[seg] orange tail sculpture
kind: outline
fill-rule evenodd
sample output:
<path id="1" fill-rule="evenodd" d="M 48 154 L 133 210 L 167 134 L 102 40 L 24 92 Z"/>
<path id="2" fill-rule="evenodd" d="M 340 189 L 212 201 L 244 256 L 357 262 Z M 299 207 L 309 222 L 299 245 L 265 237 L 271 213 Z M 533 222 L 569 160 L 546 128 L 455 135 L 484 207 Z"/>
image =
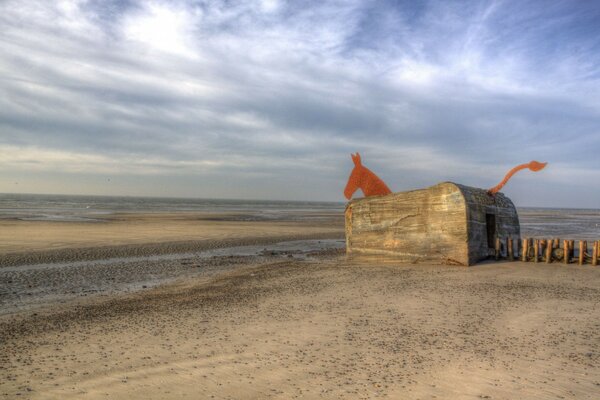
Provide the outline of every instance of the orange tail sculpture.
<path id="1" fill-rule="evenodd" d="M 391 194 L 392 192 L 385 183 L 370 170 L 362 165 L 361 159 L 359 153 L 355 153 L 357 155 L 351 154 L 351 156 L 355 166 L 352 171 L 345 189 L 344 194 L 347 199 L 350 200 L 355 191 L 360 188 L 366 197 Z"/>
<path id="2" fill-rule="evenodd" d="M 535 161 L 531 161 L 531 162 L 524 164 L 519 165 L 510 170 L 499 184 L 492 188 L 488 190 L 488 193 L 492 195 L 500 191 L 502 188 L 514 174 L 523 169 L 529 168 L 532 171 L 536 172 L 542 170 L 547 164 L 547 162 L 542 163 Z"/>

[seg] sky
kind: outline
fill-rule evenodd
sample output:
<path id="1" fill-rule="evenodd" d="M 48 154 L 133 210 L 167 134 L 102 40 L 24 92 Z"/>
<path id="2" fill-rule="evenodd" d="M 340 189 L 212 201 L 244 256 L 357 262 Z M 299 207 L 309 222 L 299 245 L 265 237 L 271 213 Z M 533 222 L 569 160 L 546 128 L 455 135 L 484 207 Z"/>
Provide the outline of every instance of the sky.
<path id="1" fill-rule="evenodd" d="M 512 166 L 534 160 L 550 163 L 542 172 L 520 171 L 502 191 L 518 206 L 567 207 L 600 207 L 600 1 L 387 1 L 179 0 L 166 1 L 106 0 L 0 0 L 0 192 L 344 201 L 343 190 L 353 166 L 350 153 L 360 152 L 364 164 L 396 191 L 419 189 L 445 181 L 486 188 L 496 185 Z"/>

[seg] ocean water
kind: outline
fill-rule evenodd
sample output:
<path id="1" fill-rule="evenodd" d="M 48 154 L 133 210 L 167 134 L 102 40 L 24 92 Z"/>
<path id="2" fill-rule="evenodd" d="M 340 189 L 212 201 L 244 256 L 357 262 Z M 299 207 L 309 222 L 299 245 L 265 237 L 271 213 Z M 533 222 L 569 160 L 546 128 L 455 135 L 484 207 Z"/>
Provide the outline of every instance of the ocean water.
<path id="1" fill-rule="evenodd" d="M 553 238 L 583 240 L 600 240 L 600 209 L 570 209 L 558 208 L 554 209 L 548 208 L 518 208 L 519 217 L 521 229 L 521 236 L 525 238 L 544 238 L 548 239 Z"/>
<path id="2" fill-rule="evenodd" d="M 252 200 L 204 199 L 174 198 L 123 197 L 51 195 L 11 194 L 0 194 L 0 219 L 36 220 L 43 221 L 68 221 L 101 222 L 103 218 L 116 213 L 202 212 L 209 213 L 236 213 L 235 220 L 301 220 L 327 218 L 344 211 L 345 202 L 308 202 Z M 522 237 L 551 238 L 556 237 L 572 239 L 600 240 L 600 209 L 528 208 L 518 208 Z"/>
<path id="3" fill-rule="evenodd" d="M 100 222 L 108 216 L 118 213 L 160 213 L 183 212 L 224 213 L 236 213 L 236 220 L 317 219 L 328 214 L 343 212 L 345 204 L 333 202 L 308 202 L 253 200 L 210 199 L 170 198 L 93 196 L 49 195 L 15 194 L 0 194 L 0 220 L 5 219 L 44 221 Z"/>

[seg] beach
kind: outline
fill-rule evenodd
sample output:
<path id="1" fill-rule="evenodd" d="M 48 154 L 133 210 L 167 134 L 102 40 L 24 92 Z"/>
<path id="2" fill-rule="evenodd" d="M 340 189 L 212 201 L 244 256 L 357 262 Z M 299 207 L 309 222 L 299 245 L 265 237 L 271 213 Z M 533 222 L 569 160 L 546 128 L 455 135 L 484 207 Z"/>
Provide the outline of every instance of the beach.
<path id="1" fill-rule="evenodd" d="M 600 35 L 600 1 L 458 1 L 0 0 L 0 400 L 139 400 L 389 399 L 394 400 L 600 400 L 600 201 Z"/>
<path id="2" fill-rule="evenodd" d="M 600 390 L 600 267 L 512 262 L 485 262 L 472 267 L 400 264 L 383 260 L 346 257 L 343 246 L 343 219 L 334 213 L 318 218 L 280 218 L 276 220 L 242 221 L 237 213 L 177 214 L 112 215 L 103 223 L 28 221 L 2 221 L 2 226 L 21 225 L 10 234 L 1 229 L 5 239 L 0 270 L 0 394 L 1 398 L 63 399 L 210 398 L 223 399 L 304 398 L 511 399 L 516 397 L 542 399 L 594 399 Z M 24 242 L 40 229 L 33 251 L 26 251 Z"/>
<path id="3" fill-rule="evenodd" d="M 102 217 L 101 222 L 62 221 L 0 220 L 0 315 L 67 302 L 73 298 L 124 293 L 145 289 L 180 280 L 213 276 L 249 263 L 258 264 L 271 261 L 273 257 L 303 257 L 307 253 L 326 248 L 343 247 L 343 220 L 335 213 L 311 213 L 312 219 L 287 216 L 266 220 L 234 212 L 222 213 L 174 212 L 168 213 L 116 213 Z"/>
<path id="4" fill-rule="evenodd" d="M 323 220 L 296 220 L 288 218 L 253 220 L 255 217 L 233 212 L 222 213 L 179 212 L 177 213 L 118 213 L 95 218 L 93 222 L 0 219 L 0 266 L 56 260 L 74 260 L 103 258 L 107 257 L 179 252 L 194 248 L 200 241 L 215 243 L 222 241 L 239 241 L 248 238 L 310 236 L 321 233 L 339 232 L 344 217 L 329 213 L 316 214 Z"/>

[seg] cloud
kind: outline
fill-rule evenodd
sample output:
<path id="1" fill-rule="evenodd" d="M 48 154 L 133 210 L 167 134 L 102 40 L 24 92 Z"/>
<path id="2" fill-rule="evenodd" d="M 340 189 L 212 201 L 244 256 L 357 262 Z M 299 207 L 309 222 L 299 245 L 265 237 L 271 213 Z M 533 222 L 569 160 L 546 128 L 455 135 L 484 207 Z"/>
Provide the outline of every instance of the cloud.
<path id="1" fill-rule="evenodd" d="M 600 143 L 600 37 L 596 23 L 600 10 L 594 3 L 489 1 L 485 2 L 396 2 L 328 1 L 324 2 L 248 1 L 63 1 L 11 0 L 0 3 L 0 169 L 4 174 L 35 173 L 61 180 L 65 174 L 139 176 L 139 192 L 161 195 L 158 183 L 180 176 L 186 184 L 169 189 L 177 195 L 198 194 L 189 187 L 215 188 L 214 198 L 222 195 L 342 200 L 341 191 L 350 168 L 349 152 L 361 151 L 366 164 L 386 179 L 394 190 L 426 186 L 447 179 L 473 185 L 492 186 L 508 167 L 536 158 L 558 167 L 543 174 L 549 188 L 563 184 L 571 173 L 575 189 L 585 187 L 580 170 L 595 176 L 600 169 L 596 161 Z M 222 179 L 253 184 L 268 176 L 259 193 L 214 184 Z M 552 205 L 546 188 L 543 194 L 527 193 L 528 203 Z M 555 205 L 577 205 L 578 199 L 557 198 Z M 297 182 L 298 191 L 285 190 L 287 182 Z M 0 191 L 14 190 L 0 182 Z"/>
<path id="2" fill-rule="evenodd" d="M 33 146 L 22 147 L 6 145 L 0 145 L 0 167 L 22 169 L 40 172 L 55 169 L 63 172 L 74 173 L 86 173 L 118 175 L 125 170 L 131 173 L 144 175 L 153 174 L 196 172 L 200 169 L 205 171 L 226 166 L 223 162 L 204 160 L 187 160 L 175 161 L 158 157 L 131 157 L 123 156 L 117 159 L 99 154 L 53 150 Z"/>
<path id="3" fill-rule="evenodd" d="M 134 41 L 151 50 L 157 50 L 158 52 L 194 58 L 195 54 L 188 39 L 193 32 L 195 17 L 201 16 L 201 13 L 195 13 L 186 8 L 174 8 L 164 4 L 150 2 L 145 4 L 144 8 L 136 13 L 131 15 L 127 15 L 122 21 L 122 36 L 127 41 Z"/>

